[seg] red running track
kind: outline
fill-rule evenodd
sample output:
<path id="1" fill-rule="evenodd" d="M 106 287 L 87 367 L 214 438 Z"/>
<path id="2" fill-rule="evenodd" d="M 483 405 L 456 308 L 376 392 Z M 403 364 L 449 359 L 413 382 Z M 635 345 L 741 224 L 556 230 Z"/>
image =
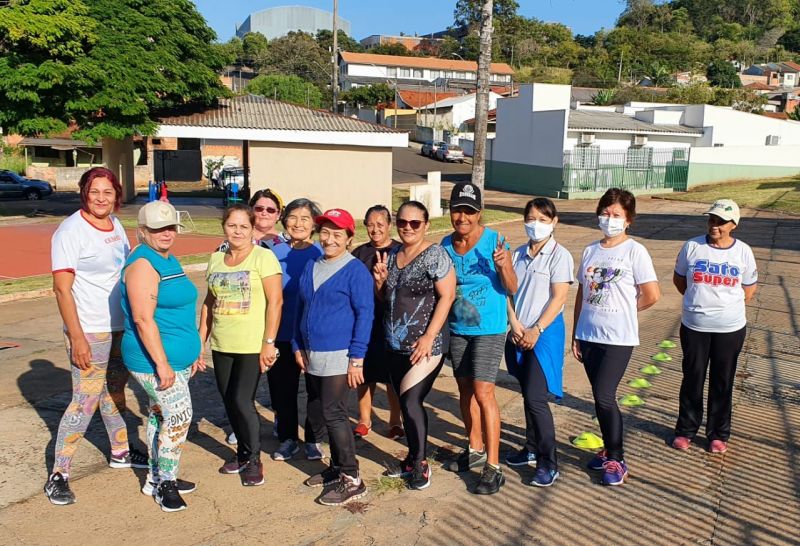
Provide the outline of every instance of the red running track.
<path id="1" fill-rule="evenodd" d="M 9 279 L 50 273 L 50 244 L 52 236 L 59 225 L 55 224 L 31 224 L 20 226 L 8 226 L 0 227 L 0 279 Z M 179 256 L 213 252 L 221 241 L 221 237 L 187 234 L 179 234 L 173 249 L 174 255 Z M 134 230 L 126 230 L 132 245 L 136 245 L 136 238 Z"/>

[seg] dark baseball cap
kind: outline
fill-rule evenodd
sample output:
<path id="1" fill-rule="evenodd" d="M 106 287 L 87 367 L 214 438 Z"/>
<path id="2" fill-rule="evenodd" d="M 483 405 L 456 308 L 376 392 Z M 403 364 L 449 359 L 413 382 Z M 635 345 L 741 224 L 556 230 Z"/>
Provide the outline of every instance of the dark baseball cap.
<path id="1" fill-rule="evenodd" d="M 482 211 L 482 200 L 480 188 L 470 182 L 460 182 L 454 185 L 451 193 L 449 207 L 451 210 L 459 206 L 466 206 L 478 211 Z"/>

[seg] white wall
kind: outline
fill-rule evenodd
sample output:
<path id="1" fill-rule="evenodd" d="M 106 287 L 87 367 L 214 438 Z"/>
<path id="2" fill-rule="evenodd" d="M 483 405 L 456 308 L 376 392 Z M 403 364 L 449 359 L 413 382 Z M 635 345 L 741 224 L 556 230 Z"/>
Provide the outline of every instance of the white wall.
<path id="1" fill-rule="evenodd" d="M 631 135 L 627 134 L 613 133 L 595 133 L 595 146 L 599 146 L 603 149 L 616 150 L 625 150 L 631 146 Z M 694 139 L 686 137 L 668 136 L 647 135 L 648 139 L 647 146 L 653 148 L 690 148 Z M 570 150 L 579 144 L 580 135 L 581 131 L 569 131 L 565 143 L 565 150 Z"/>
<path id="2" fill-rule="evenodd" d="M 737 165 L 748 166 L 779 167 L 796 167 L 800 170 L 800 145 L 792 146 L 732 146 L 705 148 L 693 148 L 691 154 L 691 164 Z"/>
<path id="3" fill-rule="evenodd" d="M 388 78 L 388 71 L 386 66 L 377 66 L 357 64 L 353 64 L 347 63 L 347 75 L 352 76 L 377 77 Z"/>
<path id="4" fill-rule="evenodd" d="M 475 118 L 476 103 L 477 101 L 475 96 L 471 94 L 471 99 L 460 103 L 454 104 L 452 108 L 451 122 L 457 129 L 467 120 Z M 490 91 L 489 100 L 489 109 L 496 109 L 498 100 L 501 96 Z"/>
<path id="5" fill-rule="evenodd" d="M 684 124 L 695 127 L 706 127 L 704 138 L 698 139 L 697 146 L 713 146 L 717 144 L 722 144 L 726 147 L 731 146 L 765 146 L 767 135 L 776 135 L 781 137 L 779 149 L 783 146 L 791 146 L 800 145 L 800 122 L 796 122 L 781 120 L 720 107 L 705 105 L 688 105 L 684 118 Z"/>

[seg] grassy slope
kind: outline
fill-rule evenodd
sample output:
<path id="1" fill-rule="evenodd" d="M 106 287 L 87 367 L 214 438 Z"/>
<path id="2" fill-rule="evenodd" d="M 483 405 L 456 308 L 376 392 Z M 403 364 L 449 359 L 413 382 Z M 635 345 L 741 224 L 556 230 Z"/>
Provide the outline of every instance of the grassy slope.
<path id="1" fill-rule="evenodd" d="M 752 181 L 730 182 L 721 184 L 705 185 L 681 194 L 670 194 L 664 197 L 673 200 L 705 202 L 710 203 L 720 198 L 728 198 L 732 199 L 742 206 L 774 210 L 796 214 L 800 214 L 800 177 Z"/>

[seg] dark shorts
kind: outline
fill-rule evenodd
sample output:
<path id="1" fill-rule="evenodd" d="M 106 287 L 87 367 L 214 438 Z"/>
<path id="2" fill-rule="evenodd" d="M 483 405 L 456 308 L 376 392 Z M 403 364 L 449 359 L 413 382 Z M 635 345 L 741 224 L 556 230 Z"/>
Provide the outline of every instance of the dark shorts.
<path id="1" fill-rule="evenodd" d="M 455 377 L 463 377 L 478 381 L 495 383 L 500 364 L 504 352 L 506 333 L 485 335 L 465 336 L 450 333 L 450 353 Z"/>

